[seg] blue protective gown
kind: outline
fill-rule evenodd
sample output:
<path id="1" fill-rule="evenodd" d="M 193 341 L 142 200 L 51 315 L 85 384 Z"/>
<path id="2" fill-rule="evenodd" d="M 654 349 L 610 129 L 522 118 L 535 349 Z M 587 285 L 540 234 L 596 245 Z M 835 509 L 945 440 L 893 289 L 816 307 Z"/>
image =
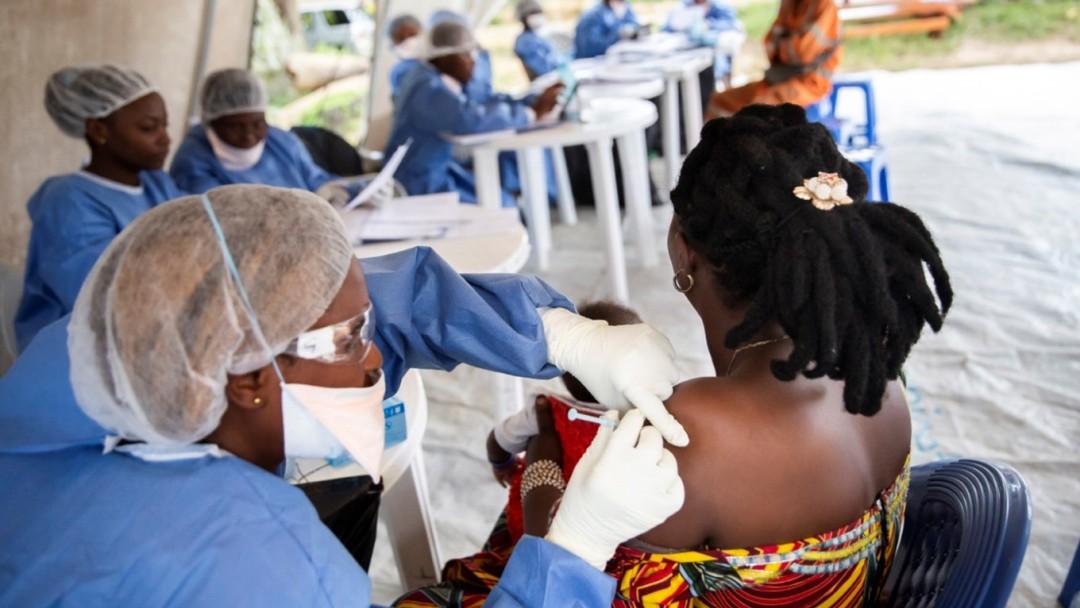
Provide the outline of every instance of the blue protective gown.
<path id="1" fill-rule="evenodd" d="M 530 29 L 526 29 L 515 39 L 514 52 L 523 64 L 530 79 L 549 73 L 559 68 L 568 59 L 557 51 L 549 40 Z"/>
<path id="2" fill-rule="evenodd" d="M 196 125 L 190 129 L 175 154 L 169 171 L 179 188 L 194 194 L 200 194 L 220 185 L 233 184 L 258 184 L 314 191 L 327 182 L 338 177 L 325 171 L 316 164 L 303 144 L 294 134 L 269 126 L 264 150 L 260 160 L 251 168 L 241 171 L 233 171 L 225 168 L 214 154 L 203 125 Z"/>
<path id="3" fill-rule="evenodd" d="M 692 41 L 702 46 L 712 46 L 716 44 L 718 35 L 723 32 L 730 31 L 738 31 L 741 27 L 736 10 L 728 4 L 719 2 L 715 0 L 708 0 L 703 17 L 703 22 L 700 28 L 692 26 L 688 32 Z M 714 75 L 718 80 L 731 71 L 730 57 L 722 55 L 717 55 L 714 65 Z M 682 10 L 695 5 L 694 0 L 683 0 L 680 7 L 670 12 L 662 29 L 664 32 L 687 31 L 673 28 L 672 18 L 676 10 Z"/>
<path id="4" fill-rule="evenodd" d="M 453 146 L 443 135 L 462 135 L 525 127 L 528 123 L 525 102 L 494 92 L 483 95 L 478 91 L 472 94 L 466 89 L 461 93 L 454 92 L 443 82 L 441 74 L 430 64 L 420 62 L 403 78 L 400 93 L 395 101 L 393 125 L 386 149 L 388 155 L 411 138 L 412 146 L 394 176 L 411 195 L 457 191 L 463 202 L 476 203 L 476 183 L 474 174 L 453 157 Z M 516 203 L 503 184 L 503 206 L 513 207 Z"/>
<path id="5" fill-rule="evenodd" d="M 70 312 L 81 286 L 97 259 L 117 234 L 142 213 L 163 202 L 182 196 L 172 179 L 163 171 L 144 171 L 139 174 L 141 187 L 131 187 L 116 183 L 86 172 L 80 172 L 48 178 L 31 198 L 27 207 L 32 224 L 21 299 L 14 321 L 18 347 L 21 352 L 41 328 Z"/>
<path id="6" fill-rule="evenodd" d="M 302 492 L 277 477 L 239 458 L 202 456 L 180 461 L 149 463 L 120 452 L 101 453 L 104 430 L 77 408 L 68 380 L 67 318 L 45 328 L 0 382 L 0 475 L 4 482 L 4 500 L 0 501 L 0 606 L 234 606 L 369 606 L 370 579 L 324 525 Z M 558 372 L 548 364 L 537 306 L 569 306 L 568 302 L 538 279 L 512 275 L 459 276 L 429 250 L 420 249 L 363 261 L 371 297 L 379 316 L 377 338 L 385 356 L 388 391 L 395 391 L 405 368 L 414 364 L 453 367 L 455 356 L 465 363 L 495 362 L 493 369 L 548 377 Z M 611 605 L 616 581 L 569 553 L 536 537 L 521 540 L 487 605 L 495 608 Z"/>
<path id="7" fill-rule="evenodd" d="M 391 96 L 392 100 L 396 100 L 400 92 L 402 82 L 405 76 L 412 68 L 421 62 L 416 59 L 406 59 L 398 62 L 391 69 L 389 75 L 391 90 Z"/>
<path id="8" fill-rule="evenodd" d="M 631 6 L 627 2 L 627 10 L 621 18 L 617 17 L 613 10 L 606 4 L 601 2 L 582 14 L 576 27 L 574 39 L 574 50 L 575 58 L 588 58 L 602 55 L 613 45 L 620 40 L 620 32 L 623 27 L 628 26 L 638 27 L 639 23 Z"/>

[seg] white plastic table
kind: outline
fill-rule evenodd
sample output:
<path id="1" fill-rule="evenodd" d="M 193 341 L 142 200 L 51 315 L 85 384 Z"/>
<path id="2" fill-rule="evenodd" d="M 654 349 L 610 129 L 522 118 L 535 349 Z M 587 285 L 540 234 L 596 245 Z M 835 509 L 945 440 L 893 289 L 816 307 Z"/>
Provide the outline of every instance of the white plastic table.
<path id="1" fill-rule="evenodd" d="M 466 144 L 472 151 L 477 182 L 478 199 L 481 206 L 495 208 L 502 204 L 497 158 L 500 151 L 517 151 L 530 234 L 538 267 L 542 270 L 548 269 L 552 242 L 546 184 L 542 149 L 584 144 L 588 154 L 598 218 L 605 238 L 610 294 L 625 303 L 629 299 L 612 152 L 613 143 L 619 147 L 627 211 L 635 228 L 637 244 L 643 265 L 652 267 L 658 261 L 652 229 L 644 129 L 656 121 L 657 115 L 653 105 L 643 100 L 622 98 L 599 98 L 590 100 L 586 115 L 590 122 L 564 122 L 547 128 L 531 130 Z"/>
<path id="2" fill-rule="evenodd" d="M 637 73 L 655 72 L 663 77 L 665 85 L 664 93 L 661 97 L 661 122 L 663 133 L 663 150 L 669 189 L 674 186 L 679 171 L 681 156 L 679 152 L 679 113 L 678 100 L 681 82 L 681 107 L 685 130 L 685 144 L 688 151 L 697 145 L 703 124 L 704 110 L 702 106 L 699 73 L 713 64 L 715 51 L 711 48 L 696 48 L 652 57 L 644 60 L 630 62 L 619 59 L 626 53 L 611 53 L 606 58 L 609 68 L 616 70 L 631 70 Z M 624 50 L 635 42 L 619 43 Z"/>

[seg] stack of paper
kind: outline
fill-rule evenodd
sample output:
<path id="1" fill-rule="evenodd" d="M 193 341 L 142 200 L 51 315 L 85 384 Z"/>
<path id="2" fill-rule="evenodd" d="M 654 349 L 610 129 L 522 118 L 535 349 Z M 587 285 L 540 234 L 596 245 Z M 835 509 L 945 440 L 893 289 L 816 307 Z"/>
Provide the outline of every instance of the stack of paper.
<path id="1" fill-rule="evenodd" d="M 364 207 L 340 211 L 351 242 L 355 246 L 373 242 L 446 238 L 461 238 L 506 233 L 517 229 L 519 220 L 517 209 L 493 210 L 482 209 L 474 205 L 460 205 L 457 193 L 444 193 L 393 199 L 376 208 Z"/>

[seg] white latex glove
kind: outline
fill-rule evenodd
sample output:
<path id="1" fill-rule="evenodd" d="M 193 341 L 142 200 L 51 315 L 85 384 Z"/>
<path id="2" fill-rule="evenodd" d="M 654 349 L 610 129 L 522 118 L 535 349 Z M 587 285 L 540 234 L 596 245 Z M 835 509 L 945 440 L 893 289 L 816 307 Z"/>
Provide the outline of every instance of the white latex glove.
<path id="1" fill-rule="evenodd" d="M 673 392 L 673 385 L 679 377 L 674 361 L 674 349 L 665 336 L 647 324 L 609 326 L 606 322 L 588 319 L 564 309 L 552 308 L 541 312 L 547 342 L 549 362 L 578 378 L 599 402 L 607 407 L 625 411 L 631 406 L 637 407 L 669 443 L 676 446 L 686 446 L 689 440 L 685 430 L 667 411 L 663 403 Z"/>
<path id="2" fill-rule="evenodd" d="M 379 206 L 393 198 L 395 185 L 394 180 L 389 179 L 376 191 L 372 195 L 368 201 L 376 206 Z"/>
<path id="3" fill-rule="evenodd" d="M 319 187 L 314 193 L 330 202 L 336 208 L 340 208 L 347 204 L 351 198 L 348 192 L 344 186 L 340 184 L 332 182 L 328 182 Z"/>
<path id="4" fill-rule="evenodd" d="M 559 508 L 551 524 L 546 539 L 580 557 L 601 571 L 613 555 L 618 545 L 657 526 L 681 508 L 684 501 L 684 489 L 673 454 L 663 447 L 663 439 L 654 427 L 644 427 L 644 417 L 639 410 L 631 410 L 624 415 L 617 428 L 601 426 L 596 437 L 577 465 L 568 483 Z M 603 416 L 615 421 L 618 412 L 609 411 Z"/>
<path id="5" fill-rule="evenodd" d="M 511 454 L 516 454 L 525 450 L 529 439 L 539 433 L 539 422 L 537 418 L 535 404 L 531 403 L 521 410 L 497 423 L 493 430 L 496 441 L 502 449 Z"/>

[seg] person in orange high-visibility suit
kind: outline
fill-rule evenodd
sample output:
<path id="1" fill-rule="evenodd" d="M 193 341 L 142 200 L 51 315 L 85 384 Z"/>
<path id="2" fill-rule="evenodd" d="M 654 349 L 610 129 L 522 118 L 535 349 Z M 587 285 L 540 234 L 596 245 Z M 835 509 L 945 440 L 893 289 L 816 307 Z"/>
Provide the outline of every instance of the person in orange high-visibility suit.
<path id="1" fill-rule="evenodd" d="M 791 103 L 804 106 L 817 102 L 830 92 L 833 71 L 839 65 L 841 50 L 841 25 L 837 8 L 833 0 L 782 0 L 778 16 L 765 38 L 766 49 L 770 64 L 763 79 L 712 94 L 706 113 L 706 120 L 733 114 L 745 106 L 756 103 L 771 104 Z"/>

